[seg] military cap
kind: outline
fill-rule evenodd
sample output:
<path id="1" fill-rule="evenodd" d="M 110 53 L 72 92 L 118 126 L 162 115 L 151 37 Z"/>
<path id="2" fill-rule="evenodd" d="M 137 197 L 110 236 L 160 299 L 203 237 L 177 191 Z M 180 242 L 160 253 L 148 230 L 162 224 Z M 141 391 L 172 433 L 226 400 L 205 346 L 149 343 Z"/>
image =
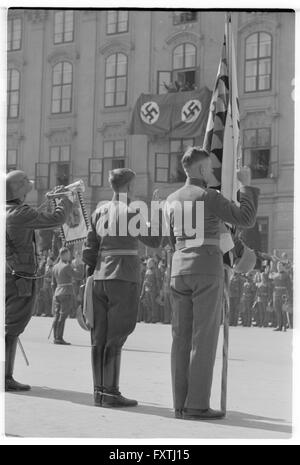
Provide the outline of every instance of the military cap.
<path id="1" fill-rule="evenodd" d="M 30 181 L 26 173 L 20 170 L 13 170 L 6 175 L 6 200 L 9 201 L 13 200 L 22 199 L 32 190 L 33 185 L 33 181 Z"/>

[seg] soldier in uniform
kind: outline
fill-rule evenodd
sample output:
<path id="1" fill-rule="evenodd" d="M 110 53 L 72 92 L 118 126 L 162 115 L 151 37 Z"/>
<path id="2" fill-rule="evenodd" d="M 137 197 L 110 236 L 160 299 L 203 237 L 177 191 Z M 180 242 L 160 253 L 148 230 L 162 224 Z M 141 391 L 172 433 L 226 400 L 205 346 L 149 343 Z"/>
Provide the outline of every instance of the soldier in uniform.
<path id="1" fill-rule="evenodd" d="M 75 297 L 73 287 L 73 279 L 80 279 L 82 276 L 82 272 L 73 268 L 70 263 L 71 258 L 71 254 L 69 249 L 65 247 L 62 247 L 59 252 L 60 261 L 53 267 L 52 278 L 52 285 L 54 306 L 54 320 L 53 324 L 54 344 L 65 345 L 71 345 L 63 339 L 64 328 L 66 319 L 71 313 L 75 304 Z"/>
<path id="2" fill-rule="evenodd" d="M 13 372 L 18 336 L 23 332 L 31 317 L 35 301 L 36 277 L 37 267 L 35 237 L 35 229 L 44 229 L 55 228 L 64 223 L 73 205 L 66 197 L 59 200 L 53 213 L 47 212 L 40 212 L 24 203 L 27 195 L 32 190 L 32 183 L 23 171 L 16 170 L 8 173 L 6 177 L 6 293 L 5 326 L 5 391 L 12 391 L 29 390 L 30 386 L 19 383 L 13 379 Z"/>
<path id="3" fill-rule="evenodd" d="M 262 327 L 267 327 L 268 325 L 267 307 L 268 303 L 271 299 L 270 291 L 270 287 L 268 281 L 268 274 L 264 272 L 261 275 L 261 281 L 256 283 L 256 288 L 257 316 L 257 326 Z"/>
<path id="4" fill-rule="evenodd" d="M 134 197 L 135 174 L 131 169 L 121 168 L 110 171 L 109 181 L 114 192 L 112 200 L 98 207 L 92 215 L 91 224 L 83 250 L 82 257 L 87 266 L 87 275 L 93 274 L 93 294 L 92 292 L 94 320 L 91 332 L 92 352 L 92 363 L 94 390 L 94 400 L 95 406 L 110 407 L 129 407 L 137 405 L 137 401 L 125 398 L 119 391 L 119 382 L 121 358 L 121 350 L 128 336 L 134 329 L 136 325 L 140 290 L 140 260 L 138 254 L 138 240 L 142 241 L 146 246 L 155 247 L 160 246 L 160 236 L 132 235 L 129 225 L 138 217 L 141 229 L 149 233 L 149 229 L 142 217 L 136 210 L 131 208 L 130 203 Z M 125 226 L 125 232 L 121 230 L 121 225 Z"/>
<path id="5" fill-rule="evenodd" d="M 290 278 L 288 274 L 284 269 L 284 265 L 280 260 L 277 264 L 277 272 L 273 276 L 273 303 L 277 318 L 277 326 L 273 331 L 282 331 L 282 329 L 286 330 L 287 326 L 287 317 L 285 313 L 282 308 L 286 296 L 290 302 L 292 299 L 292 284 Z"/>
<path id="6" fill-rule="evenodd" d="M 224 277 L 223 258 L 220 248 L 220 226 L 222 220 L 241 227 L 250 227 L 255 223 L 256 207 L 253 191 L 249 186 L 251 177 L 249 168 L 242 168 L 238 173 L 238 178 L 242 185 L 240 192 L 240 207 L 229 201 L 216 190 L 206 188 L 212 173 L 211 160 L 207 152 L 199 148 L 189 146 L 182 159 L 182 164 L 187 176 L 186 184 L 167 198 L 165 209 L 166 220 L 170 227 L 170 235 L 175 244 L 175 252 L 172 259 L 171 282 L 171 294 L 173 311 L 172 322 L 172 331 L 173 341 L 171 353 L 171 368 L 175 418 L 196 419 L 208 419 L 221 418 L 225 413 L 210 409 L 210 397 L 213 373 L 221 316 Z M 176 222 L 176 210 L 171 205 L 183 205 L 187 201 L 193 221 L 193 227 L 200 228 L 203 223 L 196 225 L 196 214 L 197 202 L 204 202 L 204 237 L 188 236 Z"/>
<path id="7" fill-rule="evenodd" d="M 241 292 L 241 288 L 242 284 L 241 277 L 239 273 L 235 273 L 232 278 L 230 284 L 229 292 L 230 300 L 230 315 L 229 324 L 232 326 L 236 326 L 238 325 L 239 313 L 240 306 Z"/>
<path id="8" fill-rule="evenodd" d="M 245 327 L 251 327 L 252 323 L 252 312 L 253 314 L 252 307 L 254 302 L 255 290 L 255 285 L 253 282 L 253 276 L 251 272 L 246 274 L 246 278 L 243 285 L 242 292 L 241 302 L 242 312 L 242 325 Z"/>

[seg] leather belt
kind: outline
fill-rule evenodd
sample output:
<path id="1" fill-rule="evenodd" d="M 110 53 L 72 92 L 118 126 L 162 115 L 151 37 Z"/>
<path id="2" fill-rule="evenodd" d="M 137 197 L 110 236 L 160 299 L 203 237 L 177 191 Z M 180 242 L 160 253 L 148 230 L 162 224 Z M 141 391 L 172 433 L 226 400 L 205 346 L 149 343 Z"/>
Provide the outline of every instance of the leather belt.
<path id="1" fill-rule="evenodd" d="M 204 240 L 202 244 L 200 239 L 191 239 L 181 240 L 177 242 L 176 242 L 175 246 L 176 250 L 180 250 L 184 248 L 194 248 L 201 247 L 207 245 L 221 246 L 220 245 L 220 239 L 207 238 L 205 239 Z"/>
<path id="2" fill-rule="evenodd" d="M 127 256 L 129 255 L 134 256 L 138 255 L 138 250 L 136 249 L 113 249 L 109 250 L 106 250 L 100 251 L 100 255 L 103 257 L 110 256 Z"/>
<path id="3" fill-rule="evenodd" d="M 61 283 L 57 285 L 57 288 L 67 286 L 73 286 L 73 284 L 71 283 Z"/>

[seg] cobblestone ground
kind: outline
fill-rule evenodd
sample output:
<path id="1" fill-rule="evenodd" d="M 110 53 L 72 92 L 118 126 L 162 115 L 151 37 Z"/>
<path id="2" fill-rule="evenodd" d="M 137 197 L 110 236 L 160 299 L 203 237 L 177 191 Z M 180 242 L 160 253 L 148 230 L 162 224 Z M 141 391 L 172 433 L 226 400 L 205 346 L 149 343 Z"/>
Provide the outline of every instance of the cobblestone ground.
<path id="1" fill-rule="evenodd" d="M 123 394 L 140 401 L 137 408 L 119 410 L 96 408 L 92 402 L 92 381 L 90 363 L 89 334 L 81 329 L 76 320 L 67 320 L 64 339 L 71 342 L 72 346 L 55 346 L 47 339 L 52 322 L 50 318 L 33 317 L 21 339 L 31 365 L 27 368 L 19 350 L 16 357 L 15 376 L 17 380 L 31 384 L 32 391 L 21 394 L 6 393 L 5 398 L 5 430 L 7 437 L 56 438 L 127 438 L 139 440 L 145 438 L 188 438 L 194 440 L 207 438 L 278 439 L 291 438 L 292 394 L 292 332 L 280 333 L 273 332 L 271 328 L 230 328 L 230 339 L 228 393 L 228 413 L 226 419 L 207 422 L 176 420 L 173 415 L 171 395 L 170 364 L 171 331 L 169 325 L 139 323 L 135 331 L 128 339 L 123 354 L 121 377 L 121 389 Z M 212 408 L 219 408 L 222 336 L 220 337 L 211 403 Z"/>

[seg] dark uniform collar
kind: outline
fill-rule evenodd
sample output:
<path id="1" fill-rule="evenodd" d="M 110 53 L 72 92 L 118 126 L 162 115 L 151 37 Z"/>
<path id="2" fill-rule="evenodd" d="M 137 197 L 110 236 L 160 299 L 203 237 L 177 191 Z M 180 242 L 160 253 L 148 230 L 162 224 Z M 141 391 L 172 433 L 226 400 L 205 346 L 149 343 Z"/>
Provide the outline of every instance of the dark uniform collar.
<path id="1" fill-rule="evenodd" d="M 194 185 L 202 188 L 206 188 L 207 186 L 206 182 L 202 179 L 193 177 L 187 177 L 185 185 Z"/>

